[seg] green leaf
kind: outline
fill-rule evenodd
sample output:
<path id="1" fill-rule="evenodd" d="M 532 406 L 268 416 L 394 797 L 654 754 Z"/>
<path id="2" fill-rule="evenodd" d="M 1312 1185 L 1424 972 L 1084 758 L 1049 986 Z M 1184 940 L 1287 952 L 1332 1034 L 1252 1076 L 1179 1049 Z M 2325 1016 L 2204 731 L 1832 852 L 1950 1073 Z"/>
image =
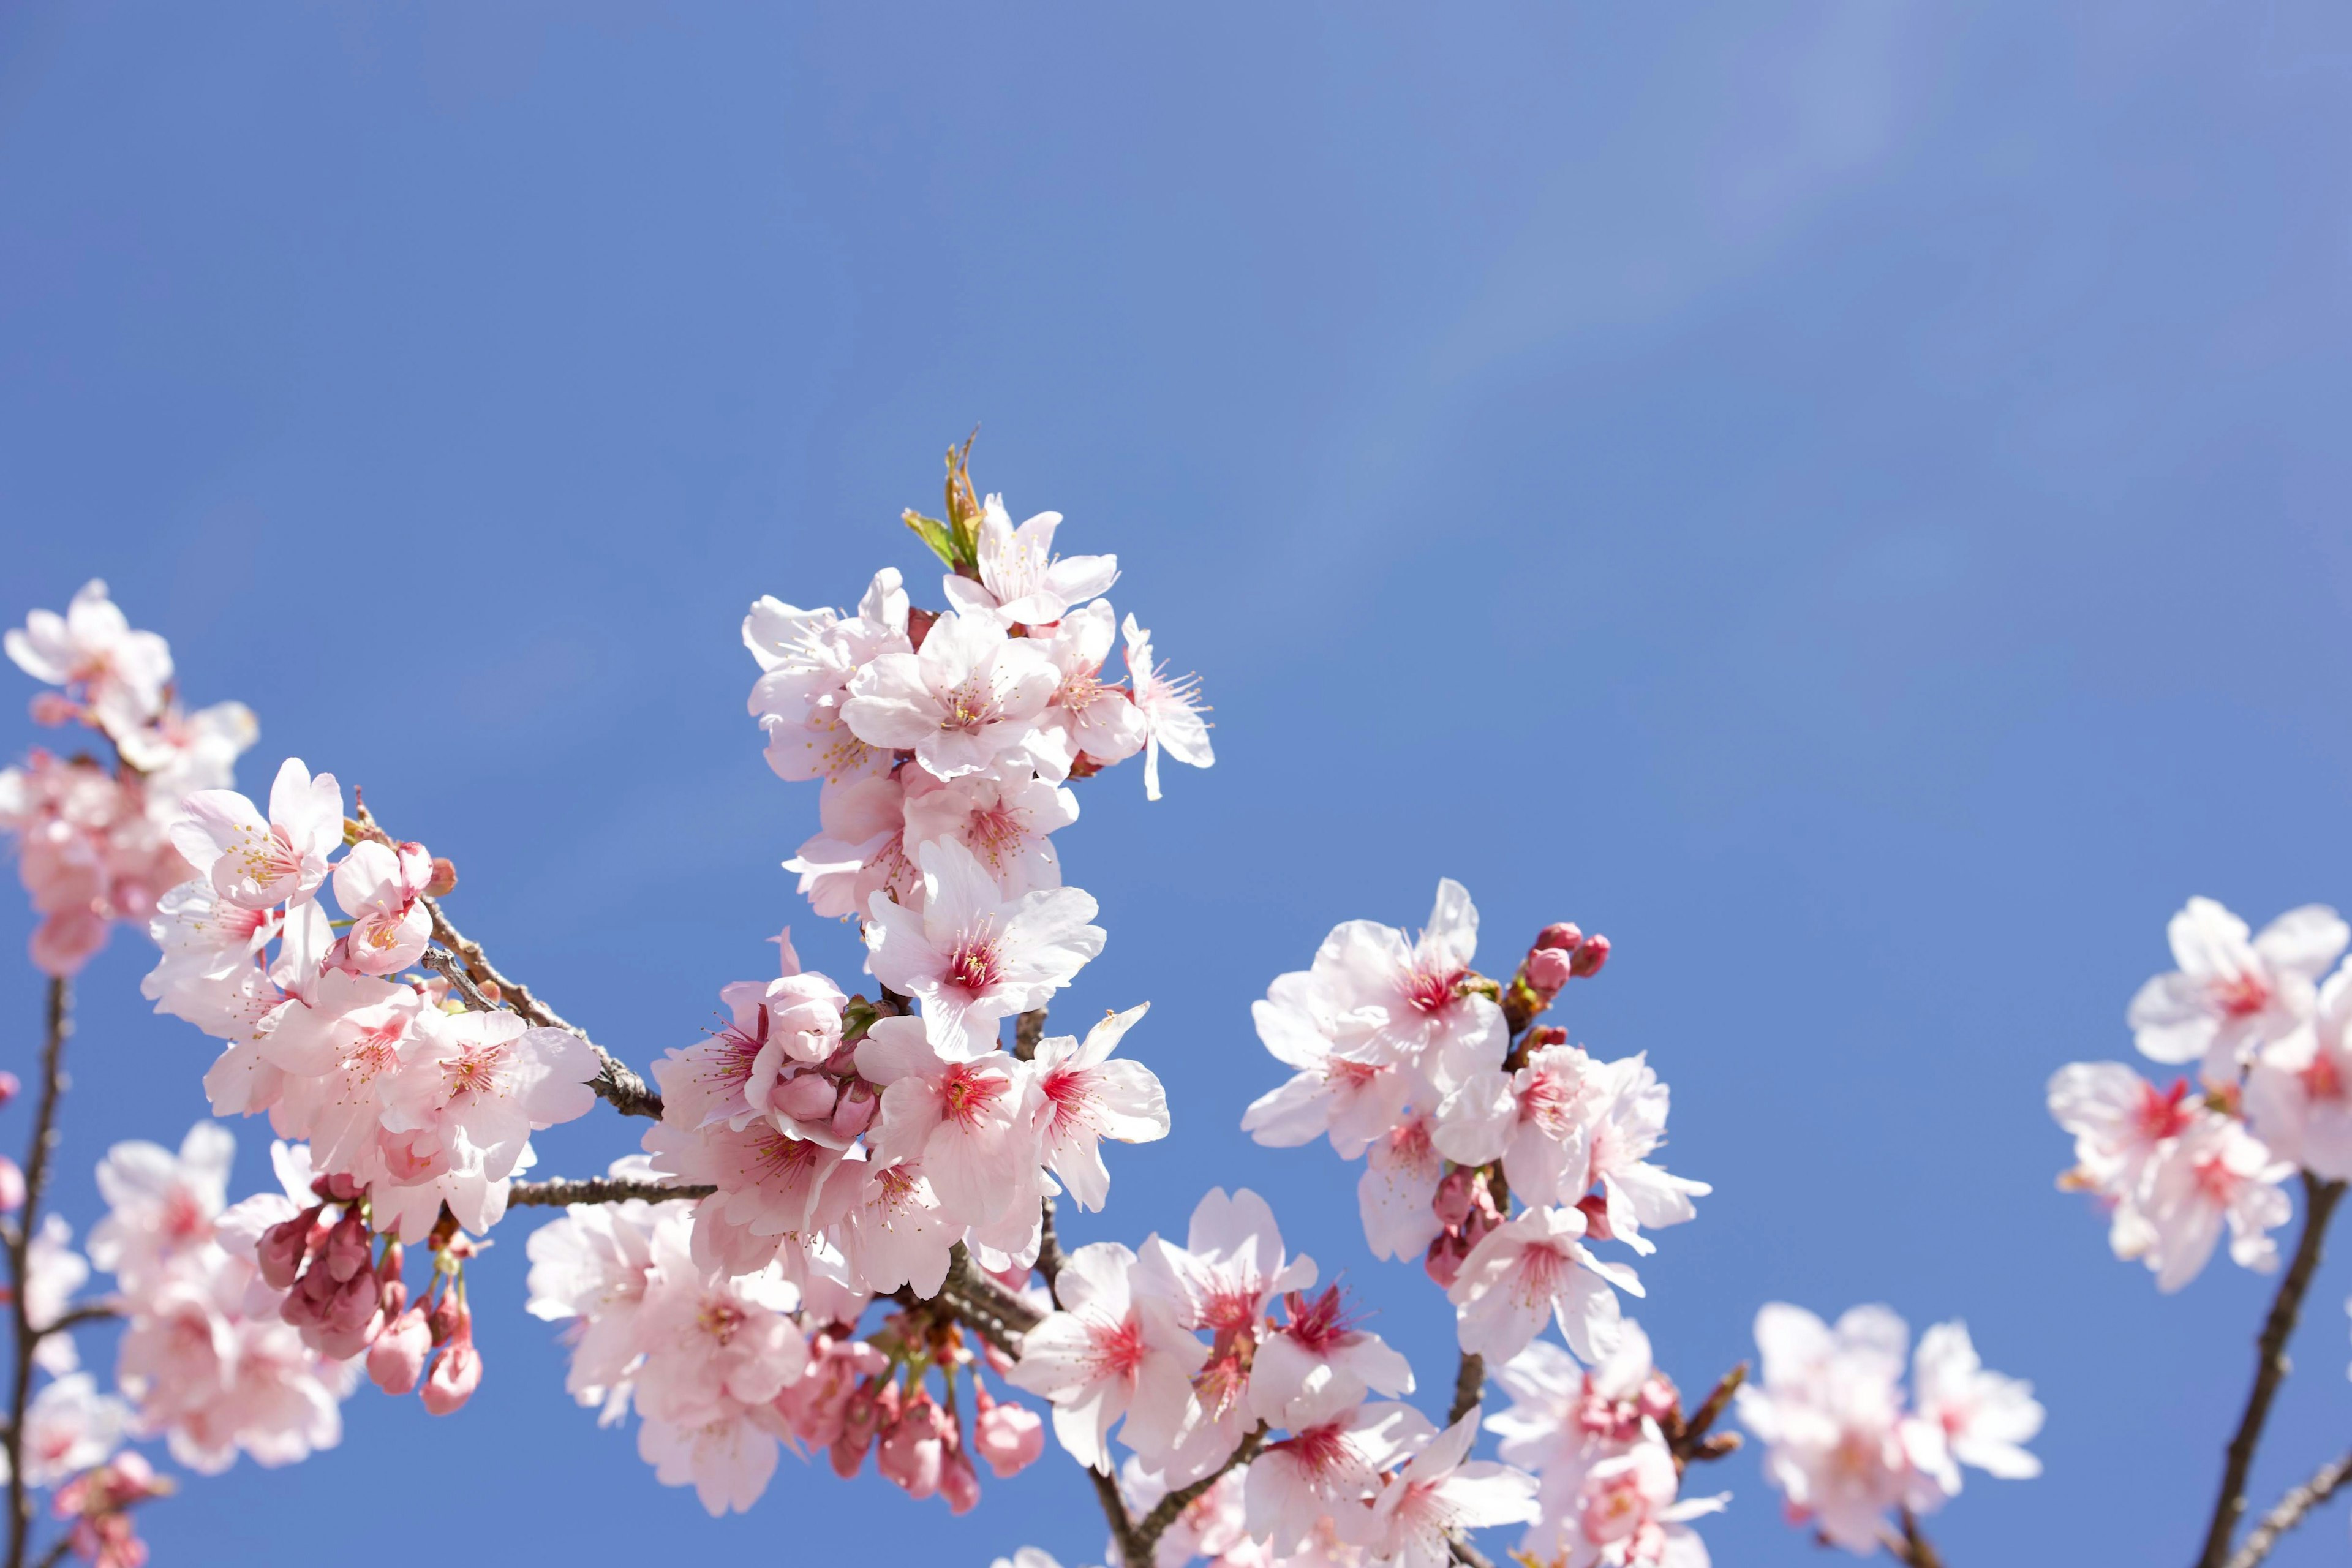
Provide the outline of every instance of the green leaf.
<path id="1" fill-rule="evenodd" d="M 944 563 L 952 570 L 959 564 L 955 538 L 947 524 L 922 515 L 908 508 L 902 514 L 903 521 Z"/>

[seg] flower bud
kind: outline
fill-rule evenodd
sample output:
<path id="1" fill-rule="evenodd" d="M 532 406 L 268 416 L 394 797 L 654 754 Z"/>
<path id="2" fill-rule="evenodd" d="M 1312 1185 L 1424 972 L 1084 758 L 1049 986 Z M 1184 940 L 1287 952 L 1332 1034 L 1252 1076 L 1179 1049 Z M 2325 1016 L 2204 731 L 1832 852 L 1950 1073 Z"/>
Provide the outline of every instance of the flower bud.
<path id="1" fill-rule="evenodd" d="M 931 1417 L 934 1407 L 927 1390 L 919 1392 L 907 1404 L 897 1421 L 884 1433 L 877 1452 L 877 1465 L 883 1474 L 918 1501 L 929 1498 L 938 1490 L 944 1459 L 943 1447 Z"/>
<path id="2" fill-rule="evenodd" d="M 29 705 L 30 717 L 35 723 L 47 727 L 57 727 L 74 721 L 82 712 L 81 707 L 61 692 L 44 690 L 34 695 Z"/>
<path id="3" fill-rule="evenodd" d="M 12 1072 L 0 1069 L 0 1109 L 14 1100 L 21 1089 L 20 1079 Z"/>
<path id="4" fill-rule="evenodd" d="M 1044 1447 L 1044 1424 L 1035 1411 L 1016 1402 L 985 1405 L 974 1418 L 972 1447 L 998 1479 L 1010 1479 L 1039 1458 Z"/>
<path id="5" fill-rule="evenodd" d="M 15 1162 L 0 1154 L 0 1212 L 13 1213 L 22 1208 L 26 1197 L 26 1188 L 24 1174 Z"/>
<path id="6" fill-rule="evenodd" d="M 432 1344 L 431 1331 L 420 1307 L 400 1314 L 379 1333 L 369 1351 L 366 1364 L 369 1376 L 378 1388 L 390 1395 L 405 1395 L 415 1388 Z"/>
<path id="7" fill-rule="evenodd" d="M 1569 952 L 1553 948 L 1538 948 L 1528 952 L 1521 972 L 1528 985 L 1548 1004 L 1572 977 L 1574 959 Z"/>
<path id="8" fill-rule="evenodd" d="M 468 1332 L 444 1346 L 423 1389 L 421 1397 L 428 1413 L 436 1416 L 453 1414 L 469 1400 L 480 1382 L 483 1371 L 483 1361 Z"/>
<path id="9" fill-rule="evenodd" d="M 961 1516 L 976 1506 L 981 1497 L 981 1486 L 970 1458 L 960 1449 L 948 1451 L 941 1464 L 939 1492 L 950 1508 L 951 1514 Z"/>
<path id="10" fill-rule="evenodd" d="M 354 1211 L 347 1211 L 341 1220 L 332 1228 L 320 1253 L 320 1263 L 338 1285 L 348 1281 L 363 1273 L 371 1273 L 373 1262 L 371 1235 L 364 1221 Z"/>
<path id="11" fill-rule="evenodd" d="M 348 1174 L 330 1173 L 315 1176 L 312 1184 L 313 1194 L 331 1203 L 350 1203 L 360 1197 L 366 1189 Z"/>
<path id="12" fill-rule="evenodd" d="M 931 626 L 940 617 L 940 612 L 926 610 L 919 607 L 910 607 L 908 612 L 908 633 L 911 647 L 919 653 Z"/>
<path id="13" fill-rule="evenodd" d="M 831 1129 L 836 1137 L 854 1139 L 863 1134 L 872 1124 L 878 1110 L 878 1098 L 870 1085 L 859 1080 L 851 1083 L 843 1092 L 834 1109 Z"/>
<path id="14" fill-rule="evenodd" d="M 1432 1241 L 1425 1258 L 1424 1268 L 1429 1278 L 1442 1288 L 1450 1289 L 1454 1282 L 1469 1249 L 1468 1246 L 1458 1234 L 1442 1234 Z"/>
<path id="15" fill-rule="evenodd" d="M 1615 1239 L 1613 1230 L 1609 1222 L 1606 1197 L 1599 1194 L 1591 1194 L 1580 1200 L 1575 1206 L 1586 1216 L 1586 1237 L 1592 1240 L 1604 1241 Z"/>
<path id="16" fill-rule="evenodd" d="M 834 1081 L 821 1072 L 803 1072 L 784 1082 L 771 1096 L 771 1105 L 796 1122 L 809 1122 L 831 1116 L 835 1107 L 837 1089 Z"/>
<path id="17" fill-rule="evenodd" d="M 470 1336 L 470 1316 L 459 1302 L 454 1289 L 445 1289 L 436 1304 L 431 1309 L 428 1318 L 433 1342 L 436 1344 L 448 1342 L 463 1334 Z"/>
<path id="18" fill-rule="evenodd" d="M 292 1288 L 307 1257 L 313 1226 L 321 1211 L 316 1206 L 264 1231 L 257 1249 L 257 1259 L 262 1279 L 271 1289 L 283 1290 Z"/>
<path id="19" fill-rule="evenodd" d="M 1611 950 L 1611 943 L 1605 936 L 1596 934 L 1586 939 L 1576 952 L 1572 965 L 1572 973 L 1576 978 L 1589 977 L 1600 972 L 1607 960 Z"/>
<path id="20" fill-rule="evenodd" d="M 1433 1203 L 1433 1209 L 1437 1218 L 1449 1228 L 1458 1228 L 1467 1218 L 1475 1203 L 1474 1189 L 1484 1185 L 1478 1182 L 1476 1170 L 1457 1169 L 1447 1173 L 1439 1183 Z"/>
<path id="21" fill-rule="evenodd" d="M 1558 951 L 1573 952 L 1584 940 L 1580 929 L 1571 922 L 1556 922 L 1546 927 L 1539 932 L 1533 944 L 1533 949 L 1539 951 Z"/>
<path id="22" fill-rule="evenodd" d="M 457 876 L 453 863 L 446 858 L 435 857 L 430 861 L 430 877 L 424 889 L 426 895 L 436 899 L 445 897 L 457 887 Z"/>

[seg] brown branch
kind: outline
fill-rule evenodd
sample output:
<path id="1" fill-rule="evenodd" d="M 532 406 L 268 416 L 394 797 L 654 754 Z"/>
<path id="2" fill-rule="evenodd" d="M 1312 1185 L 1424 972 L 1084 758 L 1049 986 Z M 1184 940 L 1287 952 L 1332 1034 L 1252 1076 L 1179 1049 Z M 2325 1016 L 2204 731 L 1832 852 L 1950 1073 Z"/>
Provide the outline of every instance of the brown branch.
<path id="1" fill-rule="evenodd" d="M 72 1544 L 72 1535 L 68 1533 L 58 1537 L 38 1559 L 37 1568 L 57 1568 L 65 1559 Z"/>
<path id="2" fill-rule="evenodd" d="M 9 1305 L 15 1348 L 14 1376 L 5 1442 L 9 1508 L 7 1568 L 25 1568 L 33 1506 L 24 1478 L 23 1436 L 36 1351 L 42 1333 L 31 1323 L 27 1306 L 29 1250 L 55 1141 L 56 1105 L 65 1085 L 59 1063 L 65 1040 L 71 1032 L 69 986 L 63 977 L 51 977 L 47 989 L 46 1030 L 35 1122 L 24 1165 L 25 1195 L 15 1229 L 5 1237 L 5 1253 L 13 1288 Z"/>
<path id="3" fill-rule="evenodd" d="M 1738 1435 L 1727 1433 L 1709 1441 L 1709 1432 L 1747 1377 L 1749 1368 L 1744 1361 L 1725 1374 L 1696 1411 L 1671 1434 L 1668 1446 L 1679 1472 L 1694 1460 L 1711 1460 L 1724 1458 L 1738 1447 Z"/>
<path id="4" fill-rule="evenodd" d="M 1482 1404 L 1485 1373 L 1483 1356 L 1466 1352 L 1461 1355 L 1454 1394 L 1446 1423 L 1449 1426 L 1460 1421 Z"/>
<path id="5" fill-rule="evenodd" d="M 1051 1293 L 1066 1258 L 1059 1244 L 1056 1227 L 1056 1209 L 1052 1196 L 1045 1196 L 1041 1204 L 1040 1247 L 1035 1268 Z"/>
<path id="6" fill-rule="evenodd" d="M 1247 1465 L 1256 1457 L 1269 1435 L 1269 1428 L 1262 1422 L 1243 1438 L 1233 1454 L 1210 1475 L 1165 1495 L 1133 1528 L 1144 1562 L 1149 1563 L 1159 1539 L 1191 1504 L 1213 1488 L 1226 1473 Z"/>
<path id="7" fill-rule="evenodd" d="M 1906 1506 L 1900 1510 L 1902 1534 L 1900 1540 L 1889 1540 L 1886 1543 L 1891 1555 L 1910 1568 L 1943 1568 L 1943 1563 L 1936 1549 L 1921 1530 L 1915 1513 Z"/>
<path id="8" fill-rule="evenodd" d="M 1446 1541 L 1453 1561 L 1464 1568 L 1494 1568 L 1493 1563 L 1465 1537 L 1460 1535 L 1449 1535 Z"/>
<path id="9" fill-rule="evenodd" d="M 555 1178 L 514 1183 L 509 1191 L 508 1206 L 562 1206 L 576 1204 L 606 1204 L 639 1200 L 653 1202 L 696 1199 L 712 1194 L 718 1189 L 712 1184 L 680 1184 L 654 1180 L 606 1177 L 578 1179 Z"/>
<path id="10" fill-rule="evenodd" d="M 2325 1231 L 2345 1190 L 2345 1183 L 2323 1181 L 2305 1173 L 2305 1219 L 2296 1250 L 2279 1288 L 2259 1339 L 2256 1374 L 2241 1422 L 2228 1447 L 2222 1481 L 2197 1568 L 2224 1568 L 2234 1529 L 2247 1508 L 2244 1485 L 2278 1385 L 2290 1368 L 2285 1347 L 2296 1325 L 2303 1300 L 2321 1257 Z"/>
<path id="11" fill-rule="evenodd" d="M 1151 1552 L 1140 1544 L 1116 1479 L 1107 1472 L 1087 1466 L 1087 1473 L 1093 1485 L 1111 1531 L 1119 1563 L 1148 1568 L 1152 1562 Z"/>
<path id="12" fill-rule="evenodd" d="M 2310 1479 L 2289 1489 L 2248 1535 L 2236 1552 L 2228 1559 L 2227 1568 L 2254 1568 L 2265 1558 L 2280 1538 L 2299 1525 L 2309 1513 L 2328 1500 L 2335 1492 L 2352 1479 L 2352 1452 L 2321 1466 Z"/>
<path id="13" fill-rule="evenodd" d="M 65 1333 L 88 1323 L 114 1319 L 122 1315 L 121 1303 L 111 1299 L 84 1304 L 72 1309 L 50 1323 L 37 1330 L 37 1336 L 43 1339 L 61 1333 Z"/>
<path id="14" fill-rule="evenodd" d="M 584 1032 L 541 1002 L 524 984 L 502 973 L 489 961 L 480 945 L 457 930 L 434 897 L 421 894 L 420 900 L 430 915 L 433 938 L 460 960 L 473 984 L 459 986 L 470 1005 L 488 1002 L 478 987 L 485 983 L 497 988 L 500 1000 L 530 1023 L 539 1026 L 562 1029 L 580 1037 L 595 1055 L 601 1068 L 589 1086 L 622 1113 L 660 1120 L 664 1101 L 646 1080 L 593 1041 Z M 456 983 L 457 965 L 435 964 L 430 954 L 424 962 Z"/>
<path id="15" fill-rule="evenodd" d="M 1013 1054 L 1019 1059 L 1025 1061 L 1033 1059 L 1036 1047 L 1043 1038 L 1047 1018 L 1047 1009 L 1040 1007 L 1019 1015 L 1015 1023 L 1015 1041 Z"/>

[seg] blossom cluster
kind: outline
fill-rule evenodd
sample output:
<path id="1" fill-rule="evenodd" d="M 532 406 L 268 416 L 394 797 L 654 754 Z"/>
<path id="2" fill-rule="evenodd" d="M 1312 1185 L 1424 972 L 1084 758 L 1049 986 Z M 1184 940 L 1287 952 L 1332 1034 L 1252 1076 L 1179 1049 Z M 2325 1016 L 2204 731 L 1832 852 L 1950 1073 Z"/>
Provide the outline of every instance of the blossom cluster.
<path id="1" fill-rule="evenodd" d="M 1930 1513 L 1961 1490 L 1961 1464 L 2009 1479 L 2039 1475 L 2041 1465 L 2024 1447 L 2042 1425 L 2043 1413 L 2027 1384 L 1984 1370 L 1963 1323 L 1935 1324 L 1922 1336 L 1911 1361 L 1912 1390 L 1907 1404 L 1902 1384 L 1910 1332 L 1903 1319 L 1883 1306 L 1862 1306 L 1847 1311 L 1833 1327 L 1799 1307 L 1771 1302 L 1759 1310 L 1755 1326 L 1761 1375 L 1737 1394 L 1740 1420 L 1762 1445 L 1765 1476 L 1786 1498 L 1792 1518 L 1815 1529 L 1825 1541 L 1861 1555 L 1902 1540 L 1889 1521 Z"/>
<path id="2" fill-rule="evenodd" d="M 2197 897 L 2172 918 L 2168 932 L 2177 969 L 2147 982 L 2129 1005 L 2128 1020 L 2140 1053 L 2159 1064 L 2194 1066 L 2198 1077 L 2161 1088 L 2122 1062 L 2070 1063 L 2049 1080 L 2049 1110 L 2075 1142 L 2075 1164 L 2060 1177 L 2061 1186 L 2089 1193 L 2106 1216 L 2115 1256 L 2144 1261 L 2163 1291 L 2178 1290 L 2201 1271 L 2227 1231 L 2232 1261 L 2263 1272 L 2278 1267 L 2274 1231 L 2293 1215 L 2284 1183 L 2299 1170 L 2323 1181 L 2352 1177 L 2352 963 L 2340 967 L 2352 931 L 2333 910 L 2311 905 L 2287 912 L 2258 933 L 2217 901 Z"/>
<path id="3" fill-rule="evenodd" d="M 187 793 L 230 784 L 235 760 L 257 739 L 258 726 L 245 705 L 228 701 L 187 713 L 177 701 L 169 645 L 157 634 L 132 628 L 100 581 L 92 580 L 76 595 L 65 615 L 37 609 L 2 639 L 9 658 L 29 675 L 58 689 L 35 697 L 32 716 L 45 725 L 80 722 L 111 742 L 112 761 L 35 750 L 22 764 L 0 771 L 0 829 L 16 839 L 20 878 L 42 921 L 30 941 L 34 964 L 53 976 L 75 974 L 104 943 L 114 923 L 146 923 L 160 900 L 189 873 L 169 833 Z"/>

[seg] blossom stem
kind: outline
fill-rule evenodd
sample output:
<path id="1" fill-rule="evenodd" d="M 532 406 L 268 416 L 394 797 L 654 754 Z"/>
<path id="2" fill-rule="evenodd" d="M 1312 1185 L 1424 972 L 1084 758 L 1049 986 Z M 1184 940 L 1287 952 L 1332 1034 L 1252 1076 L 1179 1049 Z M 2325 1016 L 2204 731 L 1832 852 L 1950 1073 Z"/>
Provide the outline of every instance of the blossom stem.
<path id="1" fill-rule="evenodd" d="M 1921 1530 L 1915 1513 L 1906 1506 L 1900 1510 L 1902 1535 L 1900 1542 L 1889 1542 L 1890 1552 L 1910 1568 L 1943 1568 L 1943 1562 L 1936 1549 Z"/>
<path id="2" fill-rule="evenodd" d="M 1088 1466 L 1086 1471 L 1094 1487 L 1118 1551 L 1119 1559 L 1123 1563 L 1150 1564 L 1152 1555 L 1140 1545 L 1134 1524 L 1128 1512 L 1116 1480 L 1110 1474 Z"/>
<path id="3" fill-rule="evenodd" d="M 2228 1559 L 2227 1568 L 2257 1568 L 2282 1536 L 2298 1526 L 2307 1515 L 2328 1500 L 2336 1491 L 2352 1480 L 2352 1453 L 2347 1453 L 2320 1467 L 2310 1479 L 2289 1489 L 2248 1535 L 2236 1552 Z"/>
<path id="4" fill-rule="evenodd" d="M 1461 1355 L 1454 1394 L 1447 1422 L 1448 1426 L 1457 1423 L 1482 1403 L 1485 1371 L 1483 1356 L 1466 1352 Z"/>
<path id="5" fill-rule="evenodd" d="M 2255 1377 L 2242 1416 L 2227 1449 L 2224 1475 L 2197 1568 L 2225 1568 L 2235 1527 L 2246 1510 L 2245 1482 L 2278 1385 L 2290 1367 L 2285 1347 L 2297 1323 L 2302 1303 L 2320 1259 L 2325 1231 L 2344 1192 L 2345 1183 L 2318 1180 L 2306 1172 L 2304 1176 L 2306 1197 L 2305 1224 L 2294 1256 L 2283 1279 L 2260 1336 Z"/>
<path id="6" fill-rule="evenodd" d="M 31 1523 L 31 1501 L 24 1478 L 23 1438 L 35 1354 L 41 1334 L 30 1321 L 27 1300 L 29 1251 L 56 1137 L 54 1124 L 58 1100 L 65 1084 L 59 1063 L 65 1040 L 71 1031 L 69 986 L 65 977 L 54 976 L 47 988 L 46 1031 L 35 1122 L 24 1165 L 25 1195 L 15 1227 L 5 1235 L 5 1250 L 11 1283 L 10 1314 L 14 1333 L 14 1374 L 5 1446 L 8 1469 L 8 1551 L 5 1568 L 24 1568 Z"/>
<path id="7" fill-rule="evenodd" d="M 1164 1496 L 1133 1528 L 1141 1560 L 1148 1563 L 1159 1539 L 1188 1506 L 1203 1495 L 1227 1473 L 1254 1460 L 1269 1434 L 1269 1428 L 1262 1422 L 1243 1438 L 1232 1456 L 1209 1475 Z"/>
<path id="8" fill-rule="evenodd" d="M 1695 1413 L 1672 1436 L 1669 1446 L 1679 1473 L 1691 1461 L 1720 1458 L 1738 1445 L 1737 1434 L 1727 1434 L 1710 1444 L 1708 1434 L 1748 1374 L 1748 1366 L 1744 1361 L 1727 1373 Z"/>
<path id="9" fill-rule="evenodd" d="M 711 1184 L 674 1184 L 659 1181 L 609 1177 L 595 1177 L 581 1179 L 556 1178 L 513 1183 L 508 1196 L 509 1206 L 562 1206 L 574 1204 L 603 1204 L 641 1200 L 653 1202 L 705 1197 L 718 1190 Z"/>

